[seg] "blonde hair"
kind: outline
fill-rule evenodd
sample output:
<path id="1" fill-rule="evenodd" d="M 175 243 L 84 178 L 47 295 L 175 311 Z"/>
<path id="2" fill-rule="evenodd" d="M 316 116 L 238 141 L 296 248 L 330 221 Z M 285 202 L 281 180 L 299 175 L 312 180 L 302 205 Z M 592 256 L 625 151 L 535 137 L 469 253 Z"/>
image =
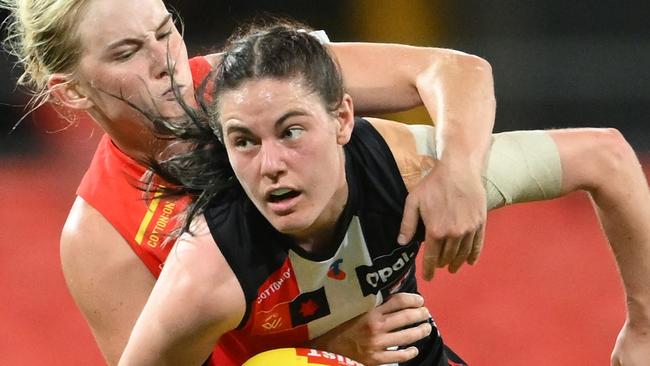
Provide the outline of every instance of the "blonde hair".
<path id="1" fill-rule="evenodd" d="M 71 73 L 78 64 L 81 53 L 81 40 L 76 30 L 79 20 L 79 16 L 88 0 L 0 0 L 0 8 L 7 9 L 10 13 L 4 24 L 7 28 L 7 35 L 4 46 L 7 51 L 17 57 L 19 65 L 24 69 L 17 82 L 19 86 L 25 86 L 32 96 L 30 105 L 35 108 L 45 103 L 49 97 L 49 92 L 47 86 L 48 78 L 54 73 Z"/>

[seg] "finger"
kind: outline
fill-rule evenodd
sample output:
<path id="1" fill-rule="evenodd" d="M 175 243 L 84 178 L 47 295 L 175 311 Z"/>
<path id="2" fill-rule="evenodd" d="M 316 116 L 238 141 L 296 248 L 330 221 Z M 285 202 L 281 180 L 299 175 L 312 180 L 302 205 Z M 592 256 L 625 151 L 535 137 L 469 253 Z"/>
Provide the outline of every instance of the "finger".
<path id="1" fill-rule="evenodd" d="M 400 245 L 404 245 L 408 244 L 416 232 L 419 219 L 420 215 L 419 210 L 419 206 L 417 198 L 413 194 L 409 194 L 406 199 L 404 208 L 402 221 L 401 221 L 399 234 L 397 240 Z"/>
<path id="2" fill-rule="evenodd" d="M 405 327 L 410 327 L 414 324 L 425 322 L 430 318 L 430 313 L 426 307 L 420 307 L 418 308 L 411 308 L 398 311 L 385 316 L 384 321 L 383 328 L 388 332 L 398 331 Z M 398 345 L 403 345 L 401 344 L 394 344 L 390 343 L 385 346 Z M 408 342 L 403 344 L 409 344 Z"/>
<path id="3" fill-rule="evenodd" d="M 389 333 L 385 335 L 382 339 L 380 344 L 382 347 L 399 346 L 404 346 L 409 345 L 428 336 L 431 332 L 432 328 L 431 324 L 427 320 L 425 322 L 416 326 L 394 332 Z"/>
<path id="4" fill-rule="evenodd" d="M 438 266 L 443 267 L 447 265 L 451 262 L 453 258 L 455 258 L 459 250 L 461 242 L 462 237 L 448 237 L 445 241 L 443 249 Z"/>
<path id="5" fill-rule="evenodd" d="M 423 263 L 423 277 L 427 282 L 433 278 L 440 259 L 440 255 L 443 248 L 444 242 L 443 240 L 433 240 L 426 238 L 424 245 L 425 245 L 423 257 L 422 259 Z"/>
<path id="6" fill-rule="evenodd" d="M 388 314 L 405 309 L 410 308 L 421 308 L 424 304 L 424 300 L 422 296 L 418 294 L 410 293 L 398 293 L 391 296 L 386 302 L 376 308 L 383 314 Z"/>
<path id="7" fill-rule="evenodd" d="M 484 243 L 485 225 L 481 225 L 481 226 L 477 232 L 477 234 L 474 238 L 471 252 L 469 256 L 468 263 L 472 265 L 476 263 L 482 251 Z"/>
<path id="8" fill-rule="evenodd" d="M 416 357 L 419 353 L 418 349 L 413 346 L 404 349 L 388 350 L 381 352 L 377 353 L 374 357 L 373 364 L 380 364 L 378 365 L 387 364 L 402 363 L 410 360 Z"/>
<path id="9" fill-rule="evenodd" d="M 455 258 L 451 262 L 449 266 L 449 273 L 456 273 L 458 270 L 468 258 L 471 252 L 473 247 L 474 239 L 476 233 L 470 233 L 464 237 L 461 241 L 460 247 L 458 252 Z"/>

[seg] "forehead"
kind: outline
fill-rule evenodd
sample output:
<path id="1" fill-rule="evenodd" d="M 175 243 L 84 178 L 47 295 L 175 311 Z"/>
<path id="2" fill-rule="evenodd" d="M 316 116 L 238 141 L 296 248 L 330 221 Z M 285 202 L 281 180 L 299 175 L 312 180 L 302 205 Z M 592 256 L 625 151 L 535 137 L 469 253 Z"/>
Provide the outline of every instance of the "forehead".
<path id="1" fill-rule="evenodd" d="M 139 37 L 156 29 L 168 13 L 167 9 L 161 0 L 90 0 L 87 5 L 82 15 L 78 30 L 84 45 L 101 47 L 119 39 Z"/>
<path id="2" fill-rule="evenodd" d="M 302 108 L 310 110 L 318 109 L 318 105 L 322 104 L 317 94 L 313 92 L 304 85 L 301 77 L 283 79 L 265 78 L 247 81 L 242 84 L 236 89 L 224 92 L 220 98 L 219 108 L 224 122 L 229 118 L 246 119 L 250 117 L 281 113 L 292 108 Z"/>

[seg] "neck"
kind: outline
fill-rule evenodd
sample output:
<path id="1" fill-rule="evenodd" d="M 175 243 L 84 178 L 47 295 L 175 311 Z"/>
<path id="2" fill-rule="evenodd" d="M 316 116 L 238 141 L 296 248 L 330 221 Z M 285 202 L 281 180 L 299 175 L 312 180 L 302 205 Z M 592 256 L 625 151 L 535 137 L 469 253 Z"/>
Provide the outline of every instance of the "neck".
<path id="1" fill-rule="evenodd" d="M 327 253 L 335 246 L 339 244 L 334 241 L 338 224 L 348 200 L 348 186 L 344 176 L 344 182 L 337 191 L 323 213 L 309 228 L 300 233 L 290 234 L 296 244 L 306 251 L 311 253 L 320 254 Z"/>

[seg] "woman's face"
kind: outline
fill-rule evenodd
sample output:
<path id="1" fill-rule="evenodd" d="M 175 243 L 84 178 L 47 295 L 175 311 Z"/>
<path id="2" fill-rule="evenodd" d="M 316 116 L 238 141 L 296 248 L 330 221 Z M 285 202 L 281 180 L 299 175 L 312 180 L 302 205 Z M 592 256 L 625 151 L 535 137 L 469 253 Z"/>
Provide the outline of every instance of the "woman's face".
<path id="1" fill-rule="evenodd" d="M 265 79 L 244 82 L 237 90 L 225 92 L 219 99 L 219 104 L 224 141 L 232 167 L 244 190 L 267 220 L 280 232 L 304 238 L 324 230 L 335 223 L 347 199 L 347 186 L 345 178 L 345 166 L 342 145 L 348 142 L 352 127 L 351 101 L 347 95 L 341 108 L 335 113 L 327 112 L 320 97 L 304 87 L 301 78 L 289 79 Z"/>
<path id="2" fill-rule="evenodd" d="M 174 79 L 180 88 L 180 92 L 187 101 L 193 100 L 193 84 L 188 62 L 186 47 L 168 11 L 160 0 L 91 0 L 84 12 L 77 31 L 81 34 L 82 52 L 79 66 L 74 75 L 83 93 L 89 97 L 93 105 L 89 110 L 98 120 L 106 120 L 108 129 L 128 129 L 128 124 L 143 120 L 140 115 L 125 103 L 114 96 L 118 96 L 146 110 L 153 110 L 167 117 L 179 116 L 181 111 L 171 89 L 168 59 L 174 66 Z"/>

